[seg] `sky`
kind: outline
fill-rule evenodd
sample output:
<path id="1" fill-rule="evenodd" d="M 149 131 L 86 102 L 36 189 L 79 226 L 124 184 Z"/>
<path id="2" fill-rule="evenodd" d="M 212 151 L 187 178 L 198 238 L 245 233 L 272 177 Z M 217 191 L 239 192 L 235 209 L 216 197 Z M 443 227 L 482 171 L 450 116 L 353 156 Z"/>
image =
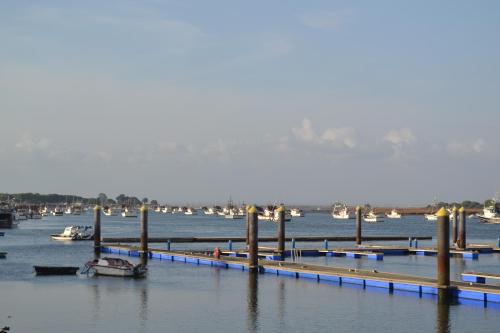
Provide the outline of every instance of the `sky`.
<path id="1" fill-rule="evenodd" d="M 238 202 L 301 204 L 330 204 L 339 200 L 350 204 L 419 205 L 438 201 L 486 200 L 500 189 L 500 1 L 256 1 L 217 0 L 72 1 L 32 1 L 4 0 L 0 2 L 0 164 L 0 192 L 29 192 L 74 194 L 95 196 L 102 191 L 112 198 L 122 193 L 173 204 L 224 203 L 229 197 Z"/>

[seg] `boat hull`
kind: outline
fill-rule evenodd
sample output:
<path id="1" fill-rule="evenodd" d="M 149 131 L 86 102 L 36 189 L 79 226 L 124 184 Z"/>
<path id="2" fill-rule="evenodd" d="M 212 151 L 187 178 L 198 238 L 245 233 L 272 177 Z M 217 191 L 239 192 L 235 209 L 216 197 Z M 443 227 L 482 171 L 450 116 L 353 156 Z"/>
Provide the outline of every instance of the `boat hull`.
<path id="1" fill-rule="evenodd" d="M 119 268 L 103 266 L 95 265 L 94 264 L 93 268 L 95 272 L 95 275 L 107 276 L 124 277 L 141 277 L 145 275 L 146 271 L 140 269 L 136 266 L 133 268 Z"/>
<path id="2" fill-rule="evenodd" d="M 79 269 L 79 267 L 74 267 L 52 266 L 34 266 L 35 272 L 37 276 L 59 275 L 75 275 L 76 273 Z"/>

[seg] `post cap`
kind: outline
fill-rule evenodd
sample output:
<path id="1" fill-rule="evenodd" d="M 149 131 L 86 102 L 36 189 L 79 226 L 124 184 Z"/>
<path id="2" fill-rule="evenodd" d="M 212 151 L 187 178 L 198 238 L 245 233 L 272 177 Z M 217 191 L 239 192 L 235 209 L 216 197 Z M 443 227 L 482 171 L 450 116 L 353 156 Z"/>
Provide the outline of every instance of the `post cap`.
<path id="1" fill-rule="evenodd" d="M 100 210 L 101 208 L 101 206 L 100 205 L 96 205 L 94 208 L 95 212 L 96 210 Z"/>
<path id="2" fill-rule="evenodd" d="M 251 214 L 256 213 L 257 213 L 257 208 L 254 206 L 252 206 L 248 208 L 247 212 Z"/>
<path id="3" fill-rule="evenodd" d="M 356 210 L 359 211 L 361 210 L 361 208 L 358 204 L 358 206 L 356 206 Z"/>
<path id="4" fill-rule="evenodd" d="M 285 207 L 282 205 L 281 205 L 277 208 L 277 212 L 284 212 L 285 211 Z"/>
<path id="5" fill-rule="evenodd" d="M 147 211 L 148 208 L 147 207 L 145 204 L 143 204 L 140 209 L 141 211 L 142 212 Z"/>
<path id="6" fill-rule="evenodd" d="M 462 206 L 459 210 L 460 214 L 461 213 L 465 212 L 465 208 Z"/>
<path id="7" fill-rule="evenodd" d="M 449 216 L 449 215 L 445 208 L 443 207 L 441 207 L 436 214 L 437 217 L 444 217 Z"/>

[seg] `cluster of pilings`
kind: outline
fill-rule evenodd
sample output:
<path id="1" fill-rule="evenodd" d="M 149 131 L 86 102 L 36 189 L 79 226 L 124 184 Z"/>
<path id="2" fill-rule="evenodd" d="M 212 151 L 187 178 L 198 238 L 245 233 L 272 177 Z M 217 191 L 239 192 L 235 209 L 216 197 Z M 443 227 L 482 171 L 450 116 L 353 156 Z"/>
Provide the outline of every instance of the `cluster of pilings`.
<path id="1" fill-rule="evenodd" d="M 437 284 L 439 288 L 447 294 L 450 287 L 450 216 L 443 207 L 436 214 L 438 218 L 437 223 L 437 246 L 438 250 L 437 261 Z M 247 206 L 246 235 L 248 251 L 249 269 L 250 272 L 259 272 L 258 257 L 258 211 L 255 206 Z M 453 210 L 452 229 L 453 244 L 456 244 L 459 249 L 466 249 L 466 218 L 465 209 L 463 208 Z M 142 206 L 140 211 L 141 217 L 140 257 L 145 265 L 149 256 L 148 247 L 148 210 L 147 206 Z M 277 230 L 277 252 L 281 256 L 281 260 L 285 260 L 285 208 L 281 205 L 278 209 Z M 94 252 L 99 256 L 101 249 L 101 207 L 97 205 L 94 209 Z M 358 206 L 356 209 L 356 244 L 361 246 L 362 238 L 362 209 Z M 457 220 L 460 222 L 457 229 Z"/>

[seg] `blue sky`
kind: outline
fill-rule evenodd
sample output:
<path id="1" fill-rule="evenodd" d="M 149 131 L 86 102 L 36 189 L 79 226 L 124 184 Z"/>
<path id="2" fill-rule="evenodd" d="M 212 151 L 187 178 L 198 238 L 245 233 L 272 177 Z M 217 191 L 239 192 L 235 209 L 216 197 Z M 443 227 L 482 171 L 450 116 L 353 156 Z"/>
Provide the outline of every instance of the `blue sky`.
<path id="1" fill-rule="evenodd" d="M 3 192 L 37 191 L 95 195 L 102 191 L 113 197 L 120 193 L 135 194 L 173 203 L 222 202 L 230 196 L 245 202 L 328 203 L 339 200 L 348 202 L 399 205 L 428 203 L 435 197 L 445 201 L 489 198 L 499 189 L 500 145 L 498 128 L 500 121 L 500 4 L 496 1 L 355 1 L 85 1 L 1 1 L 0 6 L 0 116 L 4 125 L 0 140 Z"/>

